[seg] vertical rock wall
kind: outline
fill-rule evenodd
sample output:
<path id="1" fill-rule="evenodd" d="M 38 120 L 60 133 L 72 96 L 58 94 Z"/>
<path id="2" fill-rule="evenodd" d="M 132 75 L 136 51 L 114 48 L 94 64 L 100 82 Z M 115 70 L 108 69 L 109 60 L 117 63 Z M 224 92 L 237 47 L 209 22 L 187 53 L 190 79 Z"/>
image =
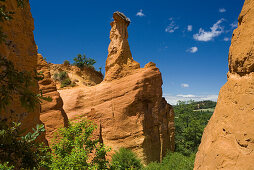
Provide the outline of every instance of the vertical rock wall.
<path id="1" fill-rule="evenodd" d="M 14 63 L 15 68 L 21 71 L 29 71 L 33 73 L 36 69 L 37 61 L 37 51 L 34 39 L 33 31 L 34 29 L 34 22 L 31 14 L 30 9 L 29 1 L 24 1 L 24 9 L 18 7 L 17 0 L 8 0 L 5 2 L 0 2 L 0 5 L 6 5 L 6 10 L 14 12 L 13 19 L 9 21 L 0 22 L 0 26 L 7 37 L 6 39 L 6 43 L 0 45 L 0 55 L 7 58 Z M 27 128 L 29 130 L 37 125 L 42 123 L 39 118 L 40 114 L 39 113 L 39 105 L 35 110 L 31 112 L 27 112 L 24 108 L 21 107 L 18 96 L 13 96 L 14 99 L 9 108 L 7 108 L 6 112 L 2 112 L 0 116 L 1 119 L 6 119 L 11 122 L 16 121 L 21 122 L 23 128 Z M 37 82 L 34 82 L 34 86 L 32 88 L 33 91 L 37 93 L 38 91 L 38 87 Z"/>
<path id="2" fill-rule="evenodd" d="M 201 143 L 195 161 L 195 169 L 207 170 L 220 169 L 240 169 L 244 170 L 250 169 L 254 169 L 254 0 L 246 0 L 238 20 L 238 28 L 234 30 L 229 54 L 229 64 L 228 81 L 220 90 L 218 101 L 215 111 L 206 128 L 205 128 Z"/>
<path id="3" fill-rule="evenodd" d="M 41 121 L 45 124 L 46 134 L 46 138 L 49 142 L 50 145 L 54 133 L 57 129 L 68 126 L 68 118 L 64 110 L 63 109 L 63 101 L 58 91 L 54 82 L 51 77 L 48 64 L 47 63 L 43 58 L 41 54 L 38 54 L 38 60 L 37 71 L 42 73 L 44 75 L 44 79 L 39 81 L 39 89 L 43 94 L 44 97 L 52 97 L 52 102 L 44 101 L 41 104 L 41 110 L 40 117 Z"/>

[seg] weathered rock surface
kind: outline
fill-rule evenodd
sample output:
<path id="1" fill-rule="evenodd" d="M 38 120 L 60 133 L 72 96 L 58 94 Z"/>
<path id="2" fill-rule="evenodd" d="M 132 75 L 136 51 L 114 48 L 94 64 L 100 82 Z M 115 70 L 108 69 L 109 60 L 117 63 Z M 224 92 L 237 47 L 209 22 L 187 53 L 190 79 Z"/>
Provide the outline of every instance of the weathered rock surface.
<path id="1" fill-rule="evenodd" d="M 229 55 L 229 65 L 228 82 L 221 88 L 217 105 L 215 111 L 204 132 L 199 150 L 196 156 L 195 165 L 195 169 L 243 169 L 254 169 L 254 71 L 254 55 L 253 51 L 254 47 L 254 0 L 246 0 L 242 11 L 239 17 L 238 27 L 233 34 Z"/>
<path id="2" fill-rule="evenodd" d="M 46 131 L 46 138 L 49 142 L 50 145 L 50 141 L 53 137 L 53 133 L 59 128 L 68 126 L 68 118 L 64 110 L 63 109 L 63 101 L 59 93 L 53 80 L 52 80 L 48 65 L 46 61 L 43 58 L 41 54 L 38 54 L 38 59 L 37 72 L 42 72 L 43 76 L 44 74 L 44 79 L 39 81 L 39 89 L 43 94 L 44 97 L 49 97 L 53 98 L 51 102 L 46 101 L 42 101 L 41 106 L 40 120 L 44 123 Z"/>
<path id="3" fill-rule="evenodd" d="M 133 60 L 128 41 L 128 34 L 127 27 L 128 27 L 130 23 L 130 19 L 126 17 L 123 13 L 117 12 L 116 11 L 113 15 L 114 21 L 109 25 L 111 25 L 110 38 L 111 41 L 108 48 L 108 58 L 107 58 L 105 70 L 106 70 L 105 81 L 109 81 L 114 79 L 123 77 L 130 73 L 133 69 L 135 69 L 140 68 L 140 64 Z"/>
<path id="4" fill-rule="evenodd" d="M 34 70 L 36 70 L 37 60 L 37 51 L 34 39 L 33 31 L 34 29 L 34 22 L 30 10 L 30 6 L 28 1 L 24 1 L 25 5 L 23 9 L 17 6 L 17 0 L 9 0 L 5 2 L 0 2 L 0 5 L 6 5 L 6 10 L 14 12 L 13 19 L 9 21 L 0 22 L 0 26 L 7 37 L 6 38 L 6 43 L 2 43 L 0 46 L 0 55 L 7 58 L 14 63 L 15 68 L 21 71 L 26 71 L 34 73 Z M 40 114 L 39 109 L 39 105 L 34 111 L 30 112 L 21 107 L 18 96 L 15 96 L 13 101 L 10 106 L 5 113 L 1 112 L 1 119 L 6 119 L 11 122 L 14 121 L 22 123 L 22 127 L 30 130 L 38 124 L 42 124 L 39 118 Z M 38 91 L 38 86 L 36 85 L 30 89 L 37 93 Z M 45 137 L 41 136 L 42 140 L 45 140 Z M 36 82 L 33 84 L 37 84 Z"/>
<path id="5" fill-rule="evenodd" d="M 93 86 L 102 82 L 103 80 L 103 75 L 101 72 L 97 71 L 93 68 L 85 67 L 82 69 L 78 68 L 77 66 L 60 64 L 55 64 L 49 63 L 49 68 L 51 75 L 52 78 L 56 84 L 57 85 L 57 89 L 60 89 L 61 87 L 61 83 L 58 81 L 54 79 L 54 75 L 57 74 L 59 74 L 61 72 L 66 72 L 71 81 L 77 86 Z"/>
<path id="6" fill-rule="evenodd" d="M 168 150 L 174 151 L 174 114 L 172 106 L 168 104 L 162 96 L 162 78 L 159 70 L 154 63 L 149 63 L 143 68 L 139 68 L 139 64 L 133 60 L 127 39 L 127 27 L 129 23 L 124 15 L 118 12 L 113 14 L 115 21 L 111 23 L 112 29 L 110 33 L 111 42 L 109 46 L 109 53 L 106 65 L 106 77 L 104 81 L 96 86 L 83 88 L 79 87 L 59 91 L 64 102 L 64 108 L 70 120 L 80 119 L 80 117 L 86 117 L 94 122 L 101 127 L 101 136 L 105 144 L 115 150 L 117 150 L 121 147 L 129 148 L 136 152 L 145 164 L 152 161 L 160 161 Z M 97 135 L 100 135 L 99 130 Z"/>

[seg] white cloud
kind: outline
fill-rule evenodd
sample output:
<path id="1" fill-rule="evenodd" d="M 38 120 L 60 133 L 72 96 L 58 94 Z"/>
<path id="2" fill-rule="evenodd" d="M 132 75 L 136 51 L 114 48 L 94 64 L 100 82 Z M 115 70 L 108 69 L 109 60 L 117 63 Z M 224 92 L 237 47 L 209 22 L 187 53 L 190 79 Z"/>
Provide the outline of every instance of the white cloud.
<path id="1" fill-rule="evenodd" d="M 232 29 L 233 29 L 237 28 L 238 24 L 238 22 L 236 21 L 231 24 L 230 25 Z"/>
<path id="2" fill-rule="evenodd" d="M 226 9 L 225 8 L 221 8 L 220 7 L 219 12 L 222 13 L 226 12 Z"/>
<path id="3" fill-rule="evenodd" d="M 181 85 L 182 88 L 188 88 L 189 86 L 189 84 L 183 83 Z"/>
<path id="4" fill-rule="evenodd" d="M 167 95 L 168 94 L 164 95 L 164 96 L 168 103 L 172 105 L 176 105 L 179 100 L 182 101 L 187 101 L 191 100 L 198 101 L 208 100 L 217 101 L 218 97 L 218 95 L 207 95 L 201 96 L 190 94 L 185 95 L 181 94 L 175 96 L 171 95 Z"/>
<path id="5" fill-rule="evenodd" d="M 198 47 L 191 47 L 191 48 L 187 50 L 187 52 L 194 53 L 196 53 L 198 51 Z"/>
<path id="6" fill-rule="evenodd" d="M 187 28 L 187 29 L 190 33 L 193 29 L 193 26 L 192 25 L 188 25 Z"/>
<path id="7" fill-rule="evenodd" d="M 230 38 L 226 37 L 224 37 L 224 41 L 227 41 L 225 42 L 230 41 Z"/>
<path id="8" fill-rule="evenodd" d="M 174 18 L 169 18 L 170 22 L 171 21 L 169 25 L 166 27 L 165 32 L 171 33 L 175 32 L 175 30 L 179 29 L 179 26 L 176 25 L 173 19 Z"/>
<path id="9" fill-rule="evenodd" d="M 146 15 L 144 14 L 142 9 L 140 9 L 139 12 L 137 12 L 136 16 L 142 17 Z"/>
<path id="10" fill-rule="evenodd" d="M 225 20 L 223 18 L 219 20 L 210 28 L 210 31 L 205 31 L 205 30 L 201 28 L 199 29 L 199 33 L 193 35 L 193 38 L 198 41 L 202 41 L 206 42 L 212 40 L 216 37 L 222 34 L 224 29 L 220 24 Z"/>

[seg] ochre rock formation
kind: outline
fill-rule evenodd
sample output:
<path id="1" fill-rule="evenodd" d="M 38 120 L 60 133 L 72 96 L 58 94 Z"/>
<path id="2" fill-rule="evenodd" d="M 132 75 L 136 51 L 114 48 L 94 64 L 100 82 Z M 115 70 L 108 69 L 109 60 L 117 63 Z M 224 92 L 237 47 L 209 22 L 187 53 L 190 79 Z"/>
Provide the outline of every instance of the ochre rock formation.
<path id="1" fill-rule="evenodd" d="M 140 64 L 133 60 L 128 41 L 128 34 L 127 27 L 128 27 L 130 23 L 130 19 L 126 17 L 123 13 L 118 12 L 114 12 L 113 17 L 114 21 L 109 25 L 111 25 L 110 38 L 111 41 L 108 48 L 108 58 L 107 58 L 105 70 L 106 70 L 105 81 L 109 81 L 118 78 L 124 77 L 134 69 L 140 68 Z"/>
<path id="2" fill-rule="evenodd" d="M 127 27 L 130 21 L 121 13 L 117 12 L 113 14 L 115 21 L 111 23 L 112 29 L 110 33 L 111 42 L 109 46 L 109 54 L 107 59 L 105 80 L 96 86 L 83 88 L 79 87 L 59 91 L 64 102 L 64 108 L 70 120 L 80 119 L 80 117 L 86 117 L 96 123 L 100 128 L 97 133 L 98 137 L 100 134 L 106 146 L 110 146 L 114 151 L 122 147 L 132 149 L 143 161 L 143 163 L 148 163 L 152 161 L 160 161 L 167 151 L 174 151 L 174 114 L 172 106 L 168 104 L 162 96 L 162 78 L 159 70 L 154 63 L 149 63 L 143 68 L 139 68 L 139 64 L 132 59 L 127 39 Z"/>
<path id="3" fill-rule="evenodd" d="M 64 110 L 63 109 L 63 101 L 58 91 L 57 90 L 56 86 L 51 77 L 51 76 L 47 62 L 44 60 L 41 54 L 38 54 L 38 59 L 37 72 L 42 73 L 44 77 L 43 80 L 38 81 L 39 85 L 39 89 L 42 93 L 44 98 L 45 97 L 51 97 L 52 101 L 50 102 L 46 101 L 42 101 L 41 106 L 40 120 L 44 123 L 46 131 L 46 138 L 49 142 L 50 145 L 50 141 L 53 137 L 53 133 L 59 128 L 68 126 L 68 119 L 66 114 Z"/>
<path id="4" fill-rule="evenodd" d="M 97 71 L 93 68 L 87 67 L 83 67 L 85 68 L 81 69 L 76 66 L 71 65 L 67 64 L 55 64 L 49 63 L 49 68 L 51 75 L 52 78 L 55 82 L 57 86 L 57 90 L 61 88 L 61 83 L 58 81 L 54 79 L 54 75 L 57 74 L 59 74 L 61 72 L 66 72 L 71 81 L 76 85 L 74 86 L 93 86 L 102 82 L 103 80 L 103 75 L 101 72 Z"/>
<path id="5" fill-rule="evenodd" d="M 254 71 L 254 4 L 254 0 L 246 0 L 243 8 L 238 20 L 238 28 L 233 33 L 232 42 L 229 53 L 229 63 L 228 82 L 221 88 L 217 105 L 215 111 L 204 132 L 199 150 L 196 156 L 195 165 L 195 169 L 207 170 L 222 169 L 236 169 L 247 170 L 254 169 Z"/>
<path id="6" fill-rule="evenodd" d="M 8 21 L 0 22 L 0 26 L 2 30 L 6 36 L 6 42 L 0 43 L 0 55 L 12 61 L 16 69 L 20 71 L 27 71 L 32 73 L 36 70 L 37 60 L 37 51 L 33 33 L 34 27 L 34 22 L 30 10 L 30 6 L 28 1 L 24 1 L 24 8 L 18 7 L 17 0 L 8 0 L 5 2 L 0 2 L 0 5 L 6 5 L 6 11 L 14 12 L 12 19 Z M 20 105 L 19 98 L 18 96 L 14 96 L 10 106 L 7 109 L 5 113 L 1 112 L 0 119 L 6 119 L 10 122 L 14 121 L 22 123 L 22 128 L 30 130 L 38 124 L 42 123 L 39 118 L 40 114 L 39 109 L 39 105 L 33 111 L 29 112 Z M 34 82 L 35 85 L 30 89 L 37 93 L 38 93 L 38 86 L 36 82 Z M 45 136 L 41 136 L 41 140 L 45 140 Z"/>

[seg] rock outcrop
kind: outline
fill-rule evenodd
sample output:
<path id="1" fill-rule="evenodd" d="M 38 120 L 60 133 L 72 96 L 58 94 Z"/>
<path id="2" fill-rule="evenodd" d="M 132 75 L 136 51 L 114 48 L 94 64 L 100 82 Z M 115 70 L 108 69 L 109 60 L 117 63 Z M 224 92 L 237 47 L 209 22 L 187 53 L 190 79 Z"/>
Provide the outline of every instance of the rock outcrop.
<path id="1" fill-rule="evenodd" d="M 30 10 L 30 6 L 28 1 L 24 1 L 24 8 L 18 7 L 17 0 L 9 0 L 5 2 L 0 2 L 0 5 L 6 5 L 6 11 L 14 12 L 12 19 L 8 21 L 0 22 L 0 26 L 3 32 L 6 36 L 6 42 L 0 44 L 0 55 L 7 58 L 8 60 L 12 61 L 16 69 L 20 71 L 27 71 L 32 73 L 36 70 L 37 60 L 37 51 L 33 33 L 34 27 L 34 22 Z M 11 107 L 7 108 L 6 112 L 1 112 L 0 119 L 6 119 L 10 122 L 14 121 L 22 123 L 22 128 L 30 130 L 36 126 L 36 124 L 40 124 L 42 123 L 39 118 L 40 114 L 39 110 L 39 106 L 32 111 L 29 112 L 21 106 L 18 96 L 15 96 L 13 102 L 11 102 Z M 38 93 L 38 86 L 36 82 L 34 82 L 35 85 L 30 89 L 36 93 Z M 42 140 L 45 140 L 45 137 L 41 136 Z"/>
<path id="2" fill-rule="evenodd" d="M 40 120 L 44 123 L 46 131 L 46 138 L 49 142 L 50 145 L 50 143 L 54 133 L 59 128 L 68 126 L 68 118 L 64 110 L 63 109 L 63 101 L 58 91 L 54 82 L 51 77 L 48 64 L 43 58 L 41 54 L 38 54 L 38 59 L 37 72 L 42 73 L 44 77 L 43 80 L 38 81 L 39 85 L 39 89 L 42 93 L 44 97 L 51 97 L 52 101 L 50 102 L 46 101 L 42 101 L 41 106 Z"/>
<path id="3" fill-rule="evenodd" d="M 127 39 L 127 27 L 130 22 L 122 13 L 117 12 L 113 14 L 114 20 L 111 24 L 112 28 L 110 34 L 111 42 L 109 46 L 109 53 L 106 64 L 106 71 L 105 80 L 96 86 L 83 88 L 81 87 L 63 90 L 59 90 L 61 96 L 64 102 L 64 108 L 70 120 L 80 119 L 80 117 L 86 117 L 96 123 L 100 128 L 97 135 L 101 137 L 106 145 L 111 147 L 113 151 L 123 147 L 131 149 L 142 159 L 144 163 L 148 163 L 152 161 L 160 161 L 167 151 L 174 151 L 174 114 L 172 106 L 168 104 L 162 96 L 162 78 L 159 70 L 154 63 L 149 63 L 143 68 L 139 68 L 139 64 L 132 58 Z"/>
<path id="4" fill-rule="evenodd" d="M 215 111 L 204 132 L 195 161 L 195 169 L 212 169 L 254 169 L 254 50 L 254 0 L 246 0 L 238 20 L 238 28 L 233 33 L 232 42 L 229 53 L 229 63 L 228 82 L 221 88 L 217 105 Z"/>
<path id="5" fill-rule="evenodd" d="M 103 75 L 101 72 L 97 71 L 93 68 L 87 67 L 83 67 L 85 68 L 81 69 L 76 66 L 75 66 L 68 64 L 55 64 L 49 63 L 49 68 L 51 75 L 52 79 L 53 79 L 57 86 L 57 90 L 61 88 L 61 82 L 55 79 L 54 76 L 62 72 L 66 72 L 67 73 L 69 78 L 75 85 L 76 86 L 93 86 L 98 84 L 102 82 L 103 80 Z"/>

